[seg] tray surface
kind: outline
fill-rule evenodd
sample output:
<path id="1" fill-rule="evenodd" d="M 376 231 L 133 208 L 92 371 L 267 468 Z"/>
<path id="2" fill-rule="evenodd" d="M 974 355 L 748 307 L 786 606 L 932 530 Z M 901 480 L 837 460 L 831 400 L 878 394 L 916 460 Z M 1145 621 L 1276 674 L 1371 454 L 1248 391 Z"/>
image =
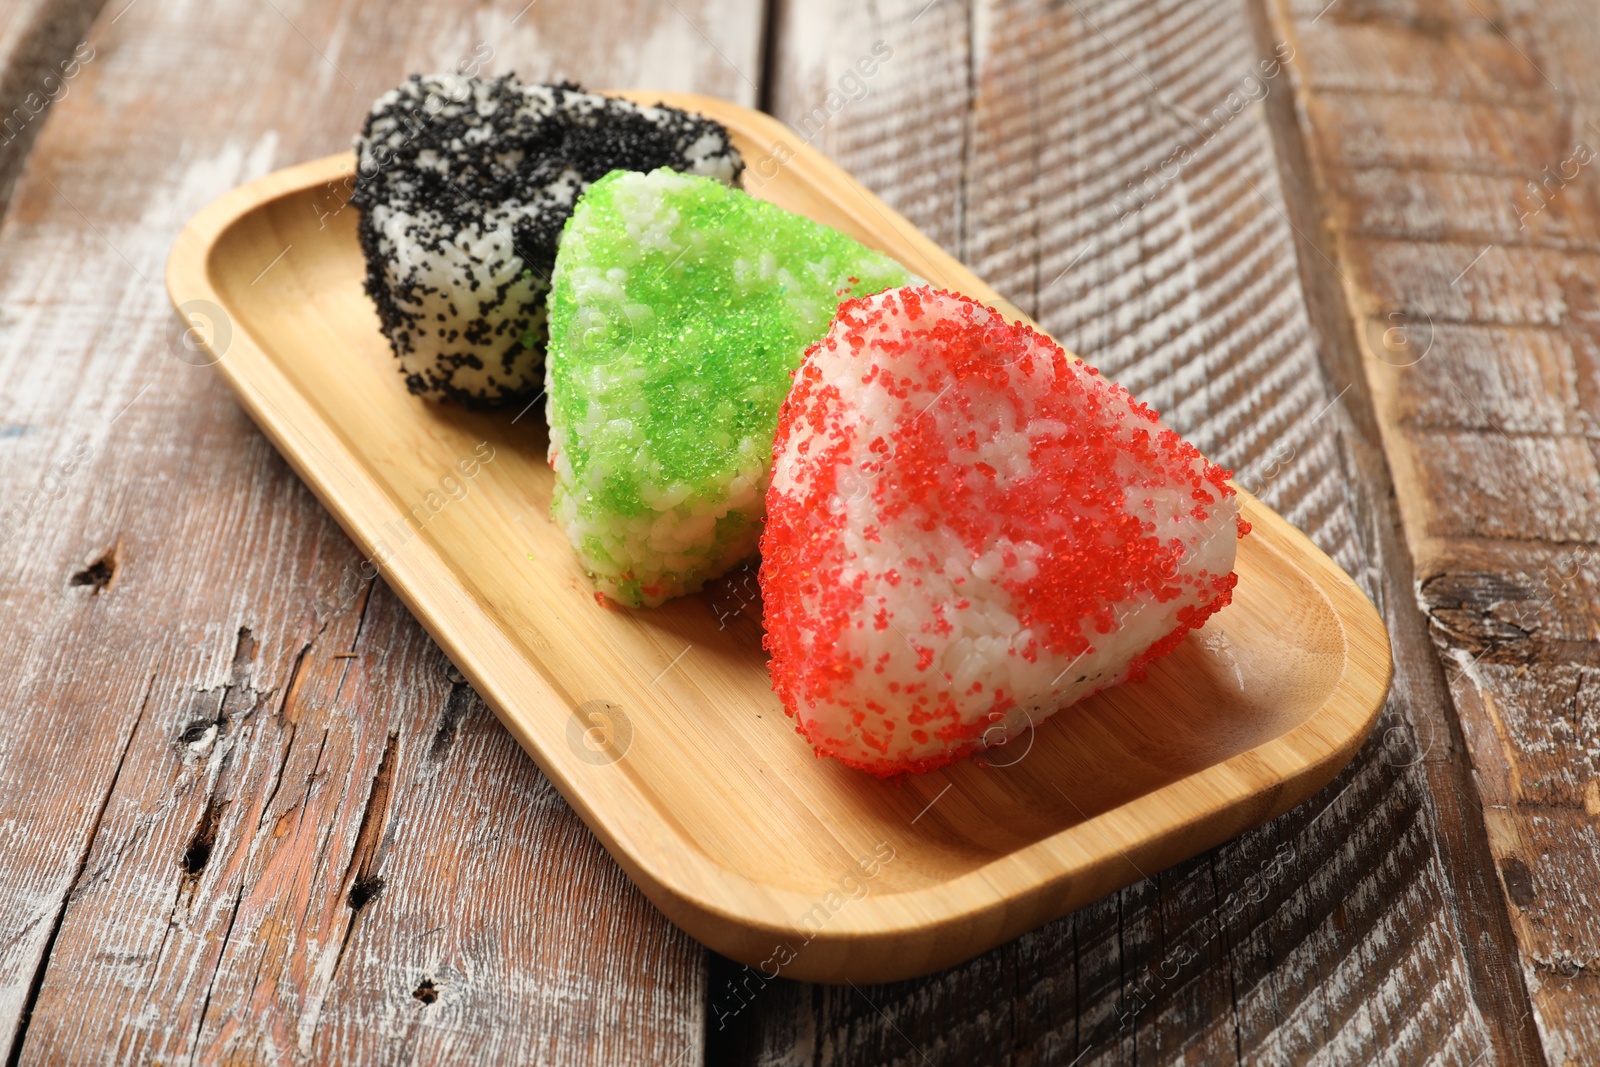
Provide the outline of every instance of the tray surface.
<path id="1" fill-rule="evenodd" d="M 1345 573 L 1276 513 L 1241 491 L 1252 535 L 1240 542 L 1236 600 L 1139 682 L 1092 697 L 996 751 L 927 775 L 885 783 L 814 756 L 769 688 L 752 564 L 699 595 L 641 612 L 599 605 L 548 509 L 552 485 L 541 409 L 475 414 L 408 396 L 361 283 L 364 271 L 347 184 L 354 163 L 348 153 L 282 170 L 225 195 L 190 221 L 169 258 L 167 285 L 247 410 L 646 895 L 683 929 L 712 948 L 773 975 L 816 981 L 879 981 L 915 976 L 962 960 L 1286 811 L 1325 784 L 1362 744 L 1381 706 L 1392 671 L 1388 636 L 1376 611 Z M 772 118 L 711 97 L 629 92 L 706 113 L 727 125 L 748 162 L 747 190 L 855 236 L 938 284 L 1023 316 L 910 224 Z"/>

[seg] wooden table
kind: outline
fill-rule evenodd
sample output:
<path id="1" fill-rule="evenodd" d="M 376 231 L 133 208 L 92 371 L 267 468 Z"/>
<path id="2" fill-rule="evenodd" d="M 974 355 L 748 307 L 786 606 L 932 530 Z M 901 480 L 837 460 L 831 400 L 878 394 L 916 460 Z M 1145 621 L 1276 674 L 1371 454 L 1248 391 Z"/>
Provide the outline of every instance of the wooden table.
<path id="1" fill-rule="evenodd" d="M 1580 1063 L 1600 1061 L 1600 620 L 1600 158 L 1600 4 L 1575 0 L 910 0 L 794 2 L 562 0 L 0 0 L 0 594 L 0 1023 L 14 1063 L 338 1062 L 671 1064 Z M 208 370 L 194 366 L 160 284 L 166 251 L 183 220 L 234 184 L 344 147 L 372 98 L 412 70 L 451 68 L 714 93 L 769 109 L 855 173 L 1073 348 L 1154 404 L 1354 573 L 1384 611 L 1395 641 L 1397 684 L 1372 742 L 1325 792 L 1278 820 L 946 973 L 881 988 L 764 983 L 684 937 L 645 902 L 381 582 L 339 592 L 358 554 Z M 875 73 L 849 73 L 877 47 Z"/>

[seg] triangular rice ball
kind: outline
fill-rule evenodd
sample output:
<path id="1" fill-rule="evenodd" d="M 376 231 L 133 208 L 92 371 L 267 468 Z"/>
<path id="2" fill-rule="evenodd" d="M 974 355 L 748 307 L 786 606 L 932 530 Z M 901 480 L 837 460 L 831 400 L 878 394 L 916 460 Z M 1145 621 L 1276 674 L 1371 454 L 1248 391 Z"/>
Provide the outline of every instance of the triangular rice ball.
<path id="1" fill-rule="evenodd" d="M 627 606 L 653 605 L 696 588 L 756 552 L 778 411 L 806 348 L 822 337 L 842 300 L 906 283 L 914 278 L 899 264 L 824 226 L 711 180 L 658 169 L 650 174 L 614 171 L 582 197 L 562 237 L 551 295 L 547 375 L 551 462 L 558 478 L 552 510 L 601 593 Z"/>
<path id="2" fill-rule="evenodd" d="M 904 288 L 848 303 L 823 340 L 809 351 L 781 413 L 760 576 L 774 687 L 817 751 L 881 776 L 924 771 L 1005 739 L 1097 690 L 1134 677 L 1230 600 L 1237 538 L 1246 531 L 1227 475 L 1159 421 L 1156 413 L 1036 332 L 966 298 L 926 288 Z"/>

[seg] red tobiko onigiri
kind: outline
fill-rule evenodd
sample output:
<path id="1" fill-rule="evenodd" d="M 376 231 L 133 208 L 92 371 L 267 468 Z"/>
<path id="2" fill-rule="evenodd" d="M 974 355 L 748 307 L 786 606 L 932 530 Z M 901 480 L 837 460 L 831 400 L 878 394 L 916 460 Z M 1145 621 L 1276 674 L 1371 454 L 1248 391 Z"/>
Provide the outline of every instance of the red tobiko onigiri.
<path id="1" fill-rule="evenodd" d="M 905 287 L 843 304 L 824 339 L 809 349 L 781 411 L 762 547 L 761 585 L 774 688 L 817 752 L 880 776 L 925 771 L 1001 742 L 1093 692 L 1133 679 L 1231 600 L 1237 539 L 1248 532 L 1227 473 L 1159 421 L 1158 414 L 1040 333 L 968 298 L 926 287 Z"/>

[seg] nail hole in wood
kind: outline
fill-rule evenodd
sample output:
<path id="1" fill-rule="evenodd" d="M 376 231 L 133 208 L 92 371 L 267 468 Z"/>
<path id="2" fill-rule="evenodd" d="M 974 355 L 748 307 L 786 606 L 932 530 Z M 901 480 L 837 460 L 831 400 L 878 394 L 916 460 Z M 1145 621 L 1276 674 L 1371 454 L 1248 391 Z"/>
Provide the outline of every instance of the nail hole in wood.
<path id="1" fill-rule="evenodd" d="M 181 735 L 181 742 L 188 745 L 195 745 L 206 739 L 208 733 L 217 727 L 217 723 L 205 720 L 199 720 L 188 725 Z"/>
<path id="2" fill-rule="evenodd" d="M 89 586 L 95 596 L 110 588 L 115 580 L 119 561 L 117 550 L 113 548 L 82 570 L 72 575 L 71 582 L 72 586 Z"/>
<path id="3" fill-rule="evenodd" d="M 184 852 L 181 863 L 186 875 L 190 877 L 197 877 L 205 868 L 212 854 L 216 838 L 219 810 L 214 802 L 208 802 L 194 834 Z"/>
<path id="4" fill-rule="evenodd" d="M 353 910 L 359 910 L 380 895 L 384 887 L 384 880 L 380 877 L 371 877 L 357 880 L 352 886 L 347 898 L 347 904 Z"/>

